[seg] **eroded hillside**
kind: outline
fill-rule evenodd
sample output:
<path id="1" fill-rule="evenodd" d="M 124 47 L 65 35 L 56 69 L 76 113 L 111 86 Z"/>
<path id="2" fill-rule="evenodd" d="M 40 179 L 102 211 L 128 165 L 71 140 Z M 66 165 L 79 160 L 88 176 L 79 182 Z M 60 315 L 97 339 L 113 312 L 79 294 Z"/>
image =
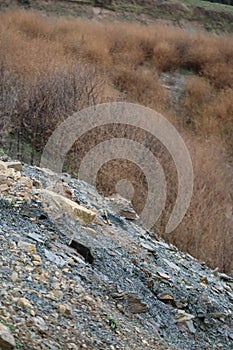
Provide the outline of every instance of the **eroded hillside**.
<path id="1" fill-rule="evenodd" d="M 73 179 L 68 174 L 58 175 L 48 170 L 26 165 L 22 167 L 20 162 L 9 162 L 5 156 L 5 162 L 0 163 L 1 196 L 0 201 L 0 268 L 1 286 L 0 315 L 0 347 L 7 349 L 19 348 L 27 350 L 46 349 L 113 349 L 154 349 L 163 350 L 180 349 L 184 350 L 205 349 L 231 349 L 233 342 L 231 327 L 232 323 L 232 278 L 224 274 L 209 269 L 205 264 L 178 250 L 175 246 L 167 244 L 157 235 L 144 229 L 141 225 L 130 204 L 121 198 L 106 199 L 98 194 L 95 189 L 84 182 Z M 123 211 L 125 216 L 119 215 Z"/>

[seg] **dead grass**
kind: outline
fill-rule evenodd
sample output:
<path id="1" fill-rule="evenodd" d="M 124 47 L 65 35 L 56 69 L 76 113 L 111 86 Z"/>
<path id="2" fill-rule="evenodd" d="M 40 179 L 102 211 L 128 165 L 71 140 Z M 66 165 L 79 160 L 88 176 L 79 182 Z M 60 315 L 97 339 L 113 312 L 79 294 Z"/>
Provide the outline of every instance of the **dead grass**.
<path id="1" fill-rule="evenodd" d="M 230 248 L 232 244 L 231 238 L 232 226 L 225 214 L 232 202 L 229 196 L 231 189 L 228 172 L 226 154 L 232 155 L 233 145 L 233 40 L 232 36 L 224 37 L 199 33 L 188 33 L 176 28 L 155 26 L 143 26 L 136 24 L 99 23 L 71 19 L 49 20 L 31 12 L 14 12 L 0 14 L 0 109 L 1 127 L 6 135 L 16 136 L 16 151 L 23 157 L 26 151 L 18 142 L 23 139 L 31 149 L 31 161 L 34 162 L 34 153 L 42 149 L 53 129 L 71 113 L 93 104 L 102 102 L 121 100 L 143 104 L 161 112 L 174 123 L 185 136 L 192 152 L 196 179 L 193 201 L 186 218 L 173 235 L 166 238 L 183 249 L 206 261 L 213 267 L 219 266 L 222 271 L 230 272 L 232 268 Z M 117 172 L 116 161 L 102 169 L 99 184 L 99 189 L 109 195 L 120 174 L 128 175 L 130 181 L 135 184 L 136 192 L 133 202 L 138 212 L 142 209 L 147 189 L 147 185 L 143 176 L 134 165 L 123 163 Z M 141 131 L 125 130 L 119 129 L 120 135 L 139 140 L 153 151 L 159 157 L 166 170 L 170 193 L 168 198 L 166 211 L 158 224 L 162 233 L 176 196 L 177 182 L 174 166 L 167 165 L 171 160 L 159 144 Z M 181 68 L 194 75 L 187 80 L 185 91 L 179 105 L 180 115 L 175 115 L 168 92 L 163 88 L 159 76 L 161 71 L 175 71 Z M 68 157 L 68 169 L 72 171 L 72 164 L 77 163 L 82 155 L 99 141 L 115 136 L 115 132 L 112 128 L 100 131 L 94 131 L 75 144 Z M 105 178 L 111 173 L 110 179 Z"/>
<path id="2" fill-rule="evenodd" d="M 215 89 L 215 87 L 205 79 L 200 77 L 193 77 L 188 79 L 185 94 L 182 101 L 184 126 L 195 131 L 196 134 L 201 135 L 206 138 L 213 136 L 217 138 L 219 143 L 225 147 L 230 157 L 233 157 L 233 103 L 232 105 L 233 97 L 233 89 L 226 85 L 225 89 Z"/>
<path id="3" fill-rule="evenodd" d="M 232 250 L 233 238 L 232 234 L 233 226 L 233 216 L 228 216 L 227 213 L 232 210 L 232 175 L 229 170 L 225 156 L 225 152 L 221 149 L 214 139 L 207 141 L 201 141 L 197 142 L 193 140 L 189 143 L 189 148 L 192 156 L 195 178 L 193 197 L 190 207 L 183 221 L 172 235 L 172 238 L 166 236 L 166 239 L 176 244 L 200 259 L 206 262 L 214 268 L 218 266 L 221 270 L 233 273 Z"/>

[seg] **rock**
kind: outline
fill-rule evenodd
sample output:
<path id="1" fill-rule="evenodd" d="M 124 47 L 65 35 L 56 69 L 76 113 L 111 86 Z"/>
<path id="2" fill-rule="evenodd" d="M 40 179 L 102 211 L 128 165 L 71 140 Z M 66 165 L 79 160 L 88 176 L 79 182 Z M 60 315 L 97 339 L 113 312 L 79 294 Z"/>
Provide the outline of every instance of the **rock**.
<path id="1" fill-rule="evenodd" d="M 16 329 L 14 333 L 17 348 L 28 349 L 46 349 L 57 350 L 62 348 L 79 349 L 162 349 L 209 349 L 214 343 L 217 349 L 230 349 L 233 338 L 231 326 L 233 293 L 231 276 L 212 272 L 189 255 L 181 252 L 176 248 L 161 241 L 160 237 L 142 228 L 135 222 L 129 222 L 112 210 L 110 201 L 101 196 L 91 187 L 83 182 L 72 179 L 69 184 L 71 190 L 74 190 L 75 198 L 84 207 L 98 209 L 99 220 L 95 219 L 91 225 L 84 225 L 67 217 L 63 220 L 64 208 L 58 203 L 60 218 L 53 219 L 41 210 L 41 202 L 30 194 L 31 203 L 20 202 L 16 194 L 25 191 L 30 183 L 24 177 L 14 181 L 15 169 L 7 169 L 2 179 L 0 174 L 0 185 L 11 179 L 8 192 L 1 193 L 0 206 L 0 318 Z M 22 173 L 30 179 L 40 179 L 42 189 L 60 180 L 62 175 L 44 174 L 36 167 L 24 165 Z M 106 220 L 100 215 L 104 207 Z M 94 258 L 93 266 L 84 262 L 90 262 Z M 166 344 L 160 348 L 159 343 Z M 7 200 L 11 195 L 12 202 Z"/>
<path id="2" fill-rule="evenodd" d="M 58 181 L 52 186 L 50 186 L 46 189 L 53 192 L 54 192 L 63 196 L 71 200 L 73 199 L 74 195 L 73 191 L 71 191 L 67 185 L 60 181 L 59 183 Z"/>
<path id="3" fill-rule="evenodd" d="M 38 266 L 42 264 L 42 262 L 41 257 L 37 254 L 32 254 L 32 260 L 35 266 L 36 265 Z"/>
<path id="4" fill-rule="evenodd" d="M 72 220 L 80 220 L 84 223 L 87 224 L 91 224 L 93 220 L 96 216 L 96 212 L 88 209 L 63 196 L 49 190 L 45 189 L 46 190 L 42 190 L 41 194 L 42 198 L 42 202 L 49 205 L 50 207 L 58 209 L 62 212 L 67 214 Z"/>
<path id="5" fill-rule="evenodd" d="M 177 322 L 181 323 L 185 321 L 189 321 L 195 318 L 195 316 L 191 314 L 187 313 L 183 310 L 178 310 L 178 312 L 175 318 L 176 322 Z"/>
<path id="6" fill-rule="evenodd" d="M 128 306 L 128 310 L 132 313 L 134 314 L 143 313 L 147 312 L 149 309 L 147 305 L 143 302 L 142 302 L 140 298 L 135 296 L 128 296 L 127 298 Z"/>
<path id="7" fill-rule="evenodd" d="M 152 253 L 155 253 L 156 252 L 156 248 L 153 244 L 149 244 L 147 243 L 141 242 L 141 246 L 145 249 Z"/>
<path id="8" fill-rule="evenodd" d="M 60 304 L 58 307 L 60 312 L 63 314 L 68 315 L 66 316 L 71 316 L 72 314 L 72 309 L 70 305 L 67 304 L 63 305 L 65 304 Z"/>
<path id="9" fill-rule="evenodd" d="M 0 324 L 0 349 L 9 350 L 14 349 L 16 345 L 15 342 L 14 338 L 10 332 L 8 328 L 1 323 Z"/>
<path id="10" fill-rule="evenodd" d="M 12 161 L 8 162 L 5 162 L 5 164 L 8 170 L 9 169 L 11 168 L 21 172 L 22 170 L 22 166 L 21 162 L 17 161 Z"/>
<path id="11" fill-rule="evenodd" d="M 45 255 L 48 260 L 60 266 L 64 266 L 66 262 L 65 261 L 65 260 L 61 258 L 52 252 L 46 249 L 45 250 Z"/>
<path id="12" fill-rule="evenodd" d="M 24 241 L 19 241 L 18 243 L 18 247 L 23 250 L 29 252 L 36 252 L 36 246 Z"/>
<path id="13" fill-rule="evenodd" d="M 161 269 L 157 269 L 157 277 L 163 280 L 168 280 L 168 282 L 171 278 L 170 276 Z"/>
<path id="14" fill-rule="evenodd" d="M 14 271 L 11 276 L 11 279 L 14 283 L 19 280 L 18 275 L 19 274 L 15 271 Z"/>
<path id="15" fill-rule="evenodd" d="M 75 350 L 79 350 L 79 348 L 76 344 L 72 343 L 68 343 L 67 346 L 68 349 Z"/>
<path id="16" fill-rule="evenodd" d="M 21 298 L 19 298 L 17 302 L 17 306 L 24 308 L 32 308 L 32 306 L 28 299 L 27 299 L 23 297 Z"/>
<path id="17" fill-rule="evenodd" d="M 49 328 L 48 327 L 45 322 L 43 318 L 39 316 L 36 317 L 35 318 L 34 316 L 33 321 L 38 330 L 42 333 L 47 332 L 45 331 Z"/>
<path id="18" fill-rule="evenodd" d="M 4 192 L 9 190 L 9 186 L 6 184 L 1 184 L 0 187 L 0 192 Z"/>
<path id="19" fill-rule="evenodd" d="M 6 162 L 0 161 L 0 170 L 1 172 L 5 172 L 7 168 Z"/>
<path id="20" fill-rule="evenodd" d="M 137 214 L 133 208 L 133 207 L 130 201 L 118 195 L 115 197 L 113 197 L 109 199 L 109 202 L 111 209 L 128 220 L 134 220 L 137 218 Z"/>
<path id="21" fill-rule="evenodd" d="M 44 243 L 44 242 L 43 238 L 42 240 L 40 236 L 34 233 L 31 233 L 31 232 L 26 235 L 30 238 L 31 238 L 36 241 L 40 243 Z"/>
<path id="22" fill-rule="evenodd" d="M 174 297 L 170 294 L 166 293 L 161 293 L 157 295 L 158 299 L 162 301 L 166 302 L 170 303 L 168 302 L 174 301 Z"/>

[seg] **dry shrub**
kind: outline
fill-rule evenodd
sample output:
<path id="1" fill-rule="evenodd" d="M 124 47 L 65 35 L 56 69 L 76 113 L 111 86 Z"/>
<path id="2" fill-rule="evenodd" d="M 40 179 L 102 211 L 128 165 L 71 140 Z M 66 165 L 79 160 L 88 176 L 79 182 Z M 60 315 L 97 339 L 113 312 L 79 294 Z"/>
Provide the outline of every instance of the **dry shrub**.
<path id="1" fill-rule="evenodd" d="M 221 89 L 227 88 L 229 87 L 233 88 L 233 69 L 232 62 L 227 63 L 219 62 L 221 63 L 217 63 L 210 65 L 203 69 L 203 76 L 205 76 L 208 80 L 212 82 L 216 88 Z"/>
<path id="2" fill-rule="evenodd" d="M 10 28 L 14 31 L 18 31 L 24 36 L 30 39 L 35 39 L 39 37 L 42 38 L 47 38 L 51 32 L 53 27 L 52 22 L 45 19 L 39 14 L 35 12 L 30 12 L 30 16 L 26 11 L 18 11 L 9 13 L 1 14 L 1 21 L 3 26 Z"/>
<path id="3" fill-rule="evenodd" d="M 233 158 L 233 89 L 229 88 L 220 92 L 212 102 L 206 109 L 206 119 L 214 120 L 215 122 L 210 131 L 213 135 L 216 134 L 231 156 Z"/>
<path id="4" fill-rule="evenodd" d="M 11 122 L 11 130 L 10 134 L 17 135 L 15 142 L 8 142 L 8 152 L 17 152 L 17 156 L 32 164 L 37 160 L 33 159 L 36 152 L 41 152 L 49 137 L 58 125 L 70 115 L 77 111 L 100 102 L 102 97 L 102 89 L 103 81 L 92 68 L 75 66 L 68 69 L 57 70 L 51 76 L 41 77 L 35 81 L 19 81 L 4 73 L 6 77 L 0 90 L 4 90 L 4 98 L 3 103 L 0 107 L 0 115 L 8 115 Z M 31 146 L 30 154 L 25 153 L 24 143 Z M 13 100 L 14 109 L 6 103 Z M 9 125 L 5 123 L 4 129 L 9 128 Z M 6 83 L 9 87 L 6 92 L 5 88 Z"/>
<path id="5" fill-rule="evenodd" d="M 203 123 L 207 123 L 209 129 L 209 120 L 206 120 L 203 114 L 205 110 L 209 103 L 211 103 L 214 97 L 214 90 L 210 83 L 203 78 L 195 76 L 187 79 L 185 90 L 185 94 L 183 95 L 181 105 L 183 109 L 183 126 L 191 128 L 196 132 L 200 133 L 204 133 L 207 131 L 203 127 Z"/>
<path id="6" fill-rule="evenodd" d="M 153 62 L 159 70 L 165 71 L 174 70 L 178 67 L 180 66 L 179 56 L 177 55 L 177 51 L 175 43 L 170 43 L 166 41 L 160 41 L 154 48 L 154 53 Z"/>
<path id="7" fill-rule="evenodd" d="M 162 31 L 163 31 L 162 27 L 152 26 L 146 26 L 135 24 L 128 24 L 105 24 L 108 30 L 109 36 L 110 53 L 113 58 L 113 62 L 116 64 L 122 64 L 122 62 L 126 63 L 131 66 L 136 67 L 139 65 L 149 64 L 153 64 L 154 49 L 157 44 L 161 41 Z"/>
<path id="8" fill-rule="evenodd" d="M 213 268 L 219 267 L 221 271 L 226 271 L 233 274 L 232 250 L 233 238 L 232 234 L 233 226 L 233 216 L 229 214 L 229 209 L 232 209 L 232 200 L 233 196 L 232 183 L 232 176 L 228 167 L 224 152 L 215 141 L 204 142 L 200 141 L 189 141 L 189 146 L 191 153 L 193 163 L 195 178 L 193 196 L 190 207 L 184 219 L 176 230 L 165 238 L 182 249 L 189 252 L 197 258 L 206 262 Z"/>
<path id="9" fill-rule="evenodd" d="M 111 58 L 109 54 L 109 49 L 108 45 L 107 34 L 104 26 L 100 23 L 92 23 L 91 26 L 89 22 L 82 20 L 74 20 L 71 19 L 67 20 L 60 20 L 56 25 L 53 31 L 52 39 L 62 44 L 65 50 L 65 54 L 69 56 L 70 54 L 73 59 L 84 59 L 86 62 L 95 63 L 102 66 L 111 65 Z"/>
<path id="10" fill-rule="evenodd" d="M 183 126 L 195 131 L 198 135 L 202 135 L 205 137 L 213 136 L 217 137 L 220 143 L 225 146 L 228 152 L 232 155 L 233 149 L 233 103 L 232 105 L 233 97 L 233 89 L 231 88 L 220 90 L 214 89 L 216 88 L 203 78 L 197 77 L 193 77 L 188 79 L 182 103 L 183 113 Z"/>
<path id="11" fill-rule="evenodd" d="M 156 38 L 153 49 L 153 56 L 151 60 L 152 64 L 156 64 L 155 65 L 159 70 L 164 71 L 173 71 L 180 67 L 185 66 L 185 61 L 186 59 L 184 46 L 186 49 L 187 44 L 190 39 L 188 34 L 185 35 L 180 29 L 173 30 L 169 27 L 158 27 L 156 33 Z"/>
<path id="12" fill-rule="evenodd" d="M 149 107 L 154 108 L 158 111 L 162 112 L 168 111 L 170 105 L 170 101 L 169 96 L 162 86 L 159 79 L 158 74 L 150 69 L 141 67 L 136 70 L 127 66 L 128 65 L 124 65 L 117 67 L 113 73 L 113 82 L 117 89 L 124 94 L 128 101 L 132 102 L 136 102 Z"/>
<path id="13" fill-rule="evenodd" d="M 213 65 L 217 62 L 221 61 L 221 56 L 219 48 L 220 41 L 218 37 L 213 37 L 201 34 L 194 37 L 192 36 L 190 41 L 186 43 L 186 51 L 185 55 L 184 60 L 185 61 L 184 66 L 198 73 L 201 73 L 205 67 L 209 65 Z"/>

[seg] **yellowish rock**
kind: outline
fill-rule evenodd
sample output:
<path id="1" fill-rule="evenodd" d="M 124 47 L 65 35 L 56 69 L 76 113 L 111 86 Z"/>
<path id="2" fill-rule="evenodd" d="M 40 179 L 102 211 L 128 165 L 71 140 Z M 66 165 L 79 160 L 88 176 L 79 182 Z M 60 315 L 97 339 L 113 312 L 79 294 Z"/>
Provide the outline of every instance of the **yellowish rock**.
<path id="1" fill-rule="evenodd" d="M 4 192 L 8 190 L 9 190 L 9 188 L 7 184 L 1 184 L 0 187 L 0 192 Z"/>
<path id="2" fill-rule="evenodd" d="M 54 208 L 59 209 L 62 213 L 66 213 L 72 220 L 80 220 L 84 223 L 87 224 L 91 224 L 94 219 L 96 216 L 96 212 L 88 209 L 67 198 L 52 191 L 46 189 L 41 191 L 42 201 L 45 204 L 49 205 L 50 208 Z"/>
<path id="3" fill-rule="evenodd" d="M 17 302 L 17 306 L 24 308 L 33 308 L 31 304 L 28 299 L 27 299 L 23 297 L 21 298 L 19 298 Z"/>
<path id="4" fill-rule="evenodd" d="M 12 162 L 7 162 L 5 163 L 7 168 L 9 169 L 11 168 L 16 170 L 20 172 L 22 171 L 22 166 L 21 162 L 17 161 L 10 161 Z"/>
<path id="5" fill-rule="evenodd" d="M 37 254 L 33 254 L 32 256 L 32 260 L 38 262 L 42 263 L 40 262 L 42 261 L 40 256 Z"/>
<path id="6" fill-rule="evenodd" d="M 19 241 L 18 243 L 18 247 L 23 250 L 28 252 L 31 253 L 33 252 L 34 254 L 36 251 L 36 246 L 30 243 L 22 241 Z"/>
<path id="7" fill-rule="evenodd" d="M 58 307 L 60 312 L 68 316 L 70 316 L 72 314 L 72 310 L 70 305 L 64 304 L 60 304 Z"/>

